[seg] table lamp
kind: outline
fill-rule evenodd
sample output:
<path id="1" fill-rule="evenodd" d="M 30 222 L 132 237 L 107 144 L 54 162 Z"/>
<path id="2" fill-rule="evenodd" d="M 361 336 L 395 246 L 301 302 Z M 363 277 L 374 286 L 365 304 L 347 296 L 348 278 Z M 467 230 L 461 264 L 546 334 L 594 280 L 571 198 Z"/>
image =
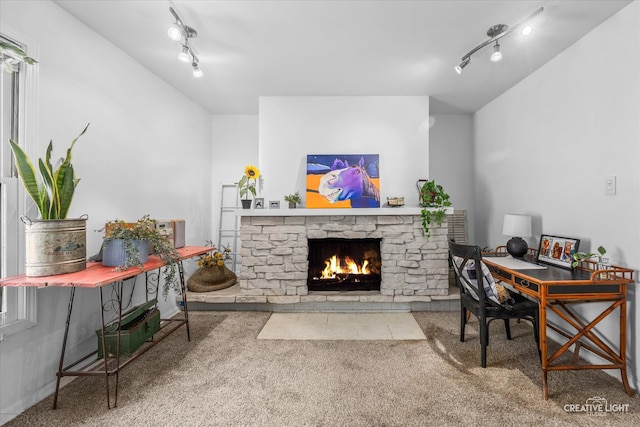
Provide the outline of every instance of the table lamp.
<path id="1" fill-rule="evenodd" d="M 529 215 L 515 214 L 504 214 L 503 234 L 512 237 L 507 243 L 507 252 L 515 258 L 521 258 L 528 252 L 528 243 L 521 237 L 526 237 L 531 236 L 531 218 Z"/>

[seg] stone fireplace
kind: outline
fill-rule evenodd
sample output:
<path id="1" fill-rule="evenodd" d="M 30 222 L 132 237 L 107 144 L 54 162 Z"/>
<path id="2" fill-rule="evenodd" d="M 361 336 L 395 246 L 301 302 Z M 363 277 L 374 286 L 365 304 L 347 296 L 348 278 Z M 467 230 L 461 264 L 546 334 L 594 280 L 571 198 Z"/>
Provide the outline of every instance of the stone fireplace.
<path id="1" fill-rule="evenodd" d="M 243 296 L 299 296 L 309 295 L 309 240 L 324 239 L 341 239 L 345 241 L 356 239 L 374 240 L 379 242 L 380 270 L 379 293 L 384 296 L 405 297 L 448 296 L 448 253 L 446 220 L 441 227 L 432 227 L 430 239 L 424 236 L 421 223 L 420 208 L 398 208 L 358 209 L 273 209 L 238 211 L 241 216 L 240 241 L 241 268 L 239 275 L 239 283 Z"/>

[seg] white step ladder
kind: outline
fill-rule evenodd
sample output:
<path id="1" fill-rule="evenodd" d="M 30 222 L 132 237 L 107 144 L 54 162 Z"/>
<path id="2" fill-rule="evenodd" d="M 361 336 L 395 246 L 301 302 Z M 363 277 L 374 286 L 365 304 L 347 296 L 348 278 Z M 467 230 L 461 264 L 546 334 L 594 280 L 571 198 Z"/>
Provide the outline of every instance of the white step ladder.
<path id="1" fill-rule="evenodd" d="M 235 211 L 238 207 L 239 194 L 237 184 L 226 184 L 222 183 L 220 193 L 220 208 L 218 241 L 217 246 L 220 250 L 227 247 L 231 250 L 231 270 L 238 274 L 241 261 L 239 255 L 240 244 L 239 240 L 240 236 L 240 224 L 239 217 L 235 215 Z"/>

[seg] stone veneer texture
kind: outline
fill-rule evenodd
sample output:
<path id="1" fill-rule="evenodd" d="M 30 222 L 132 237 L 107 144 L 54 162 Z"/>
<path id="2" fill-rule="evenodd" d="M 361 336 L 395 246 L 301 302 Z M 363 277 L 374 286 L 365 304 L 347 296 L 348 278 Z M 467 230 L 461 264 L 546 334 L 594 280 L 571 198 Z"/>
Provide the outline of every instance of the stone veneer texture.
<path id="1" fill-rule="evenodd" d="M 241 268 L 239 276 L 239 284 L 244 295 L 307 295 L 308 253 L 307 238 L 381 238 L 381 253 L 382 265 L 380 294 L 392 296 L 442 296 L 448 294 L 449 278 L 447 232 L 446 218 L 441 227 L 431 227 L 431 237 L 426 238 L 422 228 L 420 215 L 343 215 L 337 216 L 245 216 L 241 218 L 240 239 Z"/>

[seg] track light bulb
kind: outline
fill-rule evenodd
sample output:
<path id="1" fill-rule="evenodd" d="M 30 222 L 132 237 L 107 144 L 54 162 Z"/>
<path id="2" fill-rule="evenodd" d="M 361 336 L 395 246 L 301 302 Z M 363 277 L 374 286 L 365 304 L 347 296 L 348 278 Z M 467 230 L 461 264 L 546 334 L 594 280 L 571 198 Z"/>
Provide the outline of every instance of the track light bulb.
<path id="1" fill-rule="evenodd" d="M 465 58 L 460 64 L 455 66 L 454 69 L 457 73 L 457 74 L 461 74 L 463 69 L 470 63 L 470 58 Z"/>
<path id="2" fill-rule="evenodd" d="M 525 25 L 521 31 L 521 33 L 524 37 L 525 36 L 529 35 L 532 31 L 532 29 L 531 25 Z"/>
<path id="3" fill-rule="evenodd" d="M 192 63 L 193 71 L 193 76 L 197 78 L 199 78 L 203 76 L 203 74 L 202 70 L 199 69 L 198 64 L 199 63 L 194 62 Z"/>
<path id="4" fill-rule="evenodd" d="M 182 30 L 177 26 L 179 25 L 175 24 L 174 25 L 170 27 L 168 31 L 168 35 L 170 39 L 176 41 L 180 41 L 182 37 Z"/>
<path id="5" fill-rule="evenodd" d="M 498 62 L 502 60 L 502 54 L 500 51 L 500 46 L 498 42 L 496 40 L 496 43 L 494 47 L 494 50 L 490 58 L 491 62 Z"/>
<path id="6" fill-rule="evenodd" d="M 185 44 L 182 48 L 182 51 L 179 53 L 178 58 L 181 62 L 185 62 L 186 63 L 190 62 L 191 59 L 189 55 L 188 48 Z"/>

